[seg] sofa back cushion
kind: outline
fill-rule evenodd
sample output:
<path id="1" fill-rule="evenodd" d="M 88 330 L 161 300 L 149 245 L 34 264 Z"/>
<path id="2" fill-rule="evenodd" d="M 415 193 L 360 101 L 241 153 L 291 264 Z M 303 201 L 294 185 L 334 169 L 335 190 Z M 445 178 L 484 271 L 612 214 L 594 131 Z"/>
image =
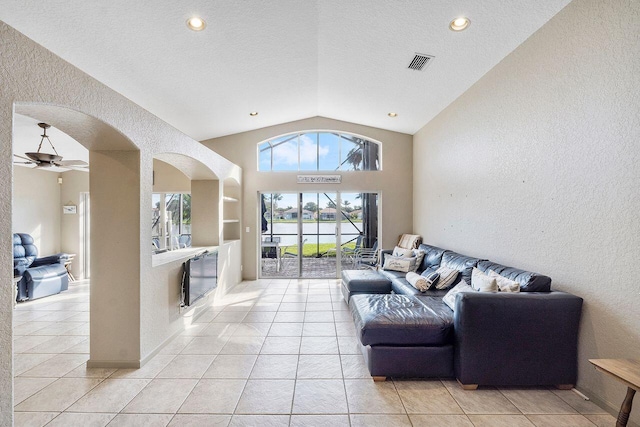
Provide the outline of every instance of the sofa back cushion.
<path id="1" fill-rule="evenodd" d="M 420 267 L 418 269 L 419 272 L 429 269 L 435 270 L 440 266 L 443 254 L 445 250 L 437 247 L 425 244 L 421 244 L 418 248 L 419 251 L 423 251 L 425 254 Z"/>
<path id="2" fill-rule="evenodd" d="M 487 260 L 483 260 L 478 263 L 478 268 L 483 272 L 487 273 L 491 270 L 506 278 L 520 283 L 520 292 L 551 292 L 551 278 L 540 274 L 502 265 Z"/>
<path id="3" fill-rule="evenodd" d="M 441 266 L 445 266 L 452 269 L 458 270 L 460 273 L 453 285 L 455 285 L 464 279 L 467 283 L 471 283 L 471 274 L 473 267 L 477 267 L 480 259 L 462 255 L 448 250 L 443 253 L 442 258 Z"/>
<path id="4" fill-rule="evenodd" d="M 23 233 L 13 233 L 13 248 L 14 268 L 19 267 L 26 268 L 30 266 L 37 257 L 38 252 L 36 247 L 34 244 L 34 239 L 29 234 Z"/>

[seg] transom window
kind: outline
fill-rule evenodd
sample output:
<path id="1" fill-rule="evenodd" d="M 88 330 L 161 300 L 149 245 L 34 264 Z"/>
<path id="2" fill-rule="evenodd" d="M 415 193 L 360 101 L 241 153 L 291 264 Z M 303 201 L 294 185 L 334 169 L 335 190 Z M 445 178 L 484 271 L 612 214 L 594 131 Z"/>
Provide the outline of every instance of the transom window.
<path id="1" fill-rule="evenodd" d="M 332 132 L 304 132 L 281 136 L 258 144 L 258 171 L 368 171 L 380 169 L 379 152 L 379 144 L 355 135 Z"/>

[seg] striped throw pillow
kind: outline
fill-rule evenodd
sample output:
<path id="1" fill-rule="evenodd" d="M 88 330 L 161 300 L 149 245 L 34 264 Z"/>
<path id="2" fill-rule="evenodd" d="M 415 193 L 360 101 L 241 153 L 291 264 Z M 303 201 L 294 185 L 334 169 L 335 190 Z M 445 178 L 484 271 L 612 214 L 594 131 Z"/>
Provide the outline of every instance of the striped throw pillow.
<path id="1" fill-rule="evenodd" d="M 459 273 L 458 270 L 452 269 L 444 266 L 440 266 L 436 271 L 439 275 L 439 279 L 436 283 L 435 288 L 441 290 L 446 289 L 452 285 L 456 279 Z"/>

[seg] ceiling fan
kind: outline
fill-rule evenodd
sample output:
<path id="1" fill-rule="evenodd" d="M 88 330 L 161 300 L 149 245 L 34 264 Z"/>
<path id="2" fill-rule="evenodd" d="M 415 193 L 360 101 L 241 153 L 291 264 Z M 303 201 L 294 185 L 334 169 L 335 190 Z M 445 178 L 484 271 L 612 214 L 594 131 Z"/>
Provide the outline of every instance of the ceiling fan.
<path id="1" fill-rule="evenodd" d="M 89 166 L 87 162 L 80 160 L 61 160 L 64 158 L 59 155 L 46 132 L 51 126 L 51 125 L 44 123 L 38 123 L 38 126 L 43 129 L 42 139 L 41 140 L 37 152 L 25 152 L 26 157 L 14 154 L 15 157 L 26 160 L 25 162 L 15 161 L 14 164 L 35 164 L 35 168 L 43 168 L 58 167 L 71 169 L 84 170 Z M 51 154 L 40 151 L 45 138 L 48 141 L 55 154 Z"/>

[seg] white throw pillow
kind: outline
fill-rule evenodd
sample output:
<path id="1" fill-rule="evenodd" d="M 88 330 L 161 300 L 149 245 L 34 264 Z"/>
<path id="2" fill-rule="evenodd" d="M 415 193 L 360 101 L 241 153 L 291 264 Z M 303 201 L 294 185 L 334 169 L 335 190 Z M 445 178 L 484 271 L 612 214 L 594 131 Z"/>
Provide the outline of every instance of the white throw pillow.
<path id="1" fill-rule="evenodd" d="M 495 277 L 492 277 L 484 273 L 479 269 L 474 267 L 472 270 L 471 281 L 471 286 L 476 290 L 482 292 L 498 292 L 499 288 Z"/>
<path id="2" fill-rule="evenodd" d="M 421 292 L 424 292 L 429 289 L 431 285 L 426 278 L 413 272 L 408 272 L 406 276 L 406 280 L 415 288 Z"/>
<path id="3" fill-rule="evenodd" d="M 411 249 L 407 249 L 396 246 L 394 249 L 392 254 L 394 257 L 409 258 L 414 256 L 413 250 Z"/>
<path id="4" fill-rule="evenodd" d="M 456 295 L 460 293 L 471 292 L 476 292 L 472 287 L 467 284 L 465 280 L 461 280 L 458 284 L 447 293 L 443 298 L 443 302 L 450 308 L 455 312 Z"/>
<path id="5" fill-rule="evenodd" d="M 436 283 L 436 289 L 442 290 L 447 288 L 453 284 L 458 275 L 458 270 L 452 269 L 444 266 L 440 266 L 436 271 L 439 275 L 439 279 Z"/>
<path id="6" fill-rule="evenodd" d="M 495 278 L 500 291 L 503 292 L 520 292 L 520 283 L 516 281 L 511 280 L 505 277 L 500 275 L 493 270 L 489 270 L 488 275 L 491 277 Z"/>
<path id="7" fill-rule="evenodd" d="M 411 270 L 415 265 L 415 257 L 411 258 L 406 258 L 386 255 L 384 259 L 383 269 L 388 270 L 397 271 L 406 273 L 411 271 Z"/>

